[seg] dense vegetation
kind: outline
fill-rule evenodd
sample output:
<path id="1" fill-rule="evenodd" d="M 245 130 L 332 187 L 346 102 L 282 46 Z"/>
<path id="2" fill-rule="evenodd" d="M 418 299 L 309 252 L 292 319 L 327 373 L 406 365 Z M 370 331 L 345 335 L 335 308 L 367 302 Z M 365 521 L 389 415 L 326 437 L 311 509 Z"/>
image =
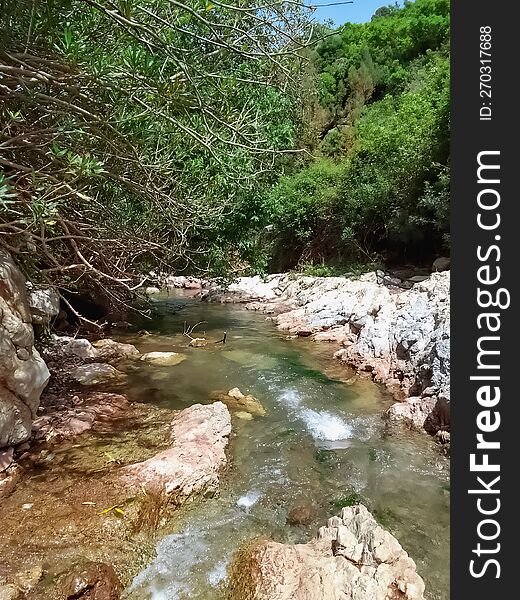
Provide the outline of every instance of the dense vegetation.
<path id="1" fill-rule="evenodd" d="M 340 264 L 359 260 L 364 262 L 385 259 L 421 260 L 447 248 L 449 237 L 449 0 L 418 0 L 405 6 L 381 8 L 369 23 L 345 26 L 318 46 L 312 58 L 317 71 L 318 107 L 310 124 L 314 129 L 313 159 L 296 163 L 267 195 L 266 208 L 274 225 L 273 250 L 278 264 L 285 268 L 295 261 Z M 289 245 L 292 250 L 290 257 L 284 249 Z"/>
<path id="2" fill-rule="evenodd" d="M 431 256 L 448 243 L 449 145 L 449 0 L 423 0 L 379 9 L 369 24 L 341 26 L 337 31 L 313 24 L 313 10 L 300 0 L 259 2 L 244 0 L 231 3 L 203 0 L 3 0 L 0 37 L 0 245 L 12 252 L 31 276 L 45 279 L 67 292 L 100 285 L 122 299 L 144 280 L 142 276 L 155 266 L 179 272 L 222 274 L 296 267 L 311 263 L 336 266 L 409 256 Z"/>

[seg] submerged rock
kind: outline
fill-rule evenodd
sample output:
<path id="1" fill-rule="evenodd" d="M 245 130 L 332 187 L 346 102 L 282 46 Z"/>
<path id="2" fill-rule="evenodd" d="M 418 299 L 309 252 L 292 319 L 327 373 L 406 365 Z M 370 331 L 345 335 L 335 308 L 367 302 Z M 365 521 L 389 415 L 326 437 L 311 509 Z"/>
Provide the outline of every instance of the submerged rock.
<path id="1" fill-rule="evenodd" d="M 79 366 L 71 372 L 71 376 L 82 385 L 96 385 L 115 381 L 123 379 L 126 376 L 111 365 L 104 363 L 92 363 Z"/>
<path id="2" fill-rule="evenodd" d="M 245 395 L 237 388 L 233 388 L 228 393 L 216 391 L 211 396 L 212 399 L 223 403 L 231 410 L 236 411 L 238 417 L 238 413 L 248 413 L 252 415 L 264 416 L 267 414 L 265 409 L 259 401 L 251 395 Z"/>
<path id="3" fill-rule="evenodd" d="M 121 597 L 121 585 L 114 568 L 110 565 L 98 562 L 89 562 L 80 570 L 75 574 L 71 575 L 66 586 L 65 596 L 67 600 L 119 600 Z"/>
<path id="4" fill-rule="evenodd" d="M 180 504 L 197 494 L 212 494 L 216 492 L 220 477 L 220 472 L 227 462 L 226 451 L 231 430 L 231 419 L 227 408 L 221 401 L 210 405 L 196 404 L 180 412 L 172 421 L 172 447 L 141 463 L 131 465 L 121 470 L 121 478 L 125 485 L 138 491 L 144 489 L 148 492 L 158 495 L 166 495 L 172 504 Z"/>
<path id="5" fill-rule="evenodd" d="M 314 518 L 316 514 L 316 509 L 311 505 L 306 504 L 302 505 L 296 506 L 288 513 L 287 519 L 287 523 L 292 526 L 306 526 L 310 524 Z"/>
<path id="6" fill-rule="evenodd" d="M 253 416 L 251 413 L 244 411 L 238 411 L 234 413 L 236 417 L 242 420 L 248 421 L 252 421 L 253 420 Z"/>
<path id="7" fill-rule="evenodd" d="M 118 394 L 99 392 L 90 393 L 86 398 L 74 397 L 72 406 L 54 411 L 37 418 L 33 424 L 36 439 L 50 439 L 57 440 L 74 437 L 91 429 L 97 422 L 107 421 L 121 417 L 130 409 L 131 405 L 126 397 Z"/>
<path id="8" fill-rule="evenodd" d="M 161 352 L 158 351 L 154 352 L 150 352 L 143 354 L 139 359 L 151 364 L 159 366 L 172 366 L 176 365 L 185 360 L 186 356 L 182 354 L 173 352 Z"/>
<path id="9" fill-rule="evenodd" d="M 34 346 L 34 336 L 31 311 L 29 304 L 25 279 L 8 253 L 0 249 L 0 448 L 19 444 L 29 439 L 31 432 L 31 424 L 36 415 L 41 393 L 47 383 L 50 376 L 48 369 Z"/>
<path id="10" fill-rule="evenodd" d="M 424 600 L 424 582 L 416 571 L 416 565 L 393 536 L 378 525 L 368 510 L 362 504 L 342 509 L 341 517 L 330 518 L 326 527 L 320 528 L 318 536 L 306 544 L 288 545 L 270 541 L 263 541 L 242 550 L 237 557 L 230 576 L 230 596 L 232 600 L 330 600 Z"/>

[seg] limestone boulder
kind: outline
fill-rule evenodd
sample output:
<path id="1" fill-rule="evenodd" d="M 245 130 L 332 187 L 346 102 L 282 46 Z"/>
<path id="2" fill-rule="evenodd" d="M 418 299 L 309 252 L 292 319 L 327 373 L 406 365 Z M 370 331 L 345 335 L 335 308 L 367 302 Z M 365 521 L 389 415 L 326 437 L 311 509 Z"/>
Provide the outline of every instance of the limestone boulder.
<path id="1" fill-rule="evenodd" d="M 143 462 L 131 465 L 121 470 L 121 481 L 132 490 L 138 491 L 142 489 L 154 494 L 165 494 L 173 505 L 180 504 L 197 494 L 212 495 L 217 490 L 221 471 L 227 462 L 226 451 L 231 431 L 231 421 L 229 411 L 223 403 L 217 402 L 210 405 L 196 404 L 180 412 L 172 421 L 172 446 Z"/>
<path id="2" fill-rule="evenodd" d="M 231 600 L 238 600 L 336 600 L 424 600 L 424 582 L 417 572 L 415 563 L 392 535 L 379 526 L 368 510 L 362 504 L 342 509 L 341 516 L 329 519 L 328 524 L 320 529 L 316 538 L 306 544 L 290 545 L 266 540 L 246 548 L 240 552 L 233 566 L 230 577 Z"/>
<path id="3" fill-rule="evenodd" d="M 32 324 L 32 317 L 25 280 L 10 255 L 0 249 L 0 448 L 18 444 L 28 440 L 31 434 L 31 424 L 36 415 L 41 393 L 45 387 L 50 376 L 48 369 L 34 345 L 34 334 Z"/>
<path id="4" fill-rule="evenodd" d="M 82 385 L 89 386 L 118 381 L 123 380 L 126 375 L 111 365 L 104 363 L 90 363 L 75 368 L 71 373 L 72 378 Z"/>
<path id="5" fill-rule="evenodd" d="M 155 351 L 142 354 L 140 360 L 156 366 L 174 366 L 180 363 L 186 358 L 184 354 L 173 352 Z"/>

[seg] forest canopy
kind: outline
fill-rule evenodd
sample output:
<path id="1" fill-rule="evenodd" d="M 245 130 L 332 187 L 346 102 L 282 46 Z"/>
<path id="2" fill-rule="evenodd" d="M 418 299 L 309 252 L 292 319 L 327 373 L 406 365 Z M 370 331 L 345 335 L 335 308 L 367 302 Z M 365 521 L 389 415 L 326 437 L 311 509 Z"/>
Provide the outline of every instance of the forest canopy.
<path id="1" fill-rule="evenodd" d="M 232 3 L 204 0 L 2 0 L 0 47 L 0 245 L 11 252 L 29 275 L 68 291 L 95 284 L 107 287 L 115 300 L 127 297 L 144 282 L 151 267 L 175 272 L 223 275 L 303 267 L 309 263 L 341 268 L 355 262 L 371 263 L 393 257 L 433 256 L 449 245 L 449 0 L 422 0 L 381 8 L 367 24 L 347 24 L 335 30 L 315 23 L 313 8 L 300 0 L 259 2 L 240 0 Z"/>

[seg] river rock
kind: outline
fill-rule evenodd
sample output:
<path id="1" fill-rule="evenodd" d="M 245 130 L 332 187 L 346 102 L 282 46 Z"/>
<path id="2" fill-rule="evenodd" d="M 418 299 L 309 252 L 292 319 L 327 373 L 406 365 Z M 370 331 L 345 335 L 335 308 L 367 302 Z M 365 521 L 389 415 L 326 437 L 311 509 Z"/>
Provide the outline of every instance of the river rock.
<path id="1" fill-rule="evenodd" d="M 66 586 L 65 597 L 69 600 L 119 600 L 121 597 L 121 591 L 122 587 L 113 567 L 107 564 L 98 562 L 89 562 L 76 573 L 70 576 Z"/>
<path id="2" fill-rule="evenodd" d="M 450 269 L 451 263 L 451 259 L 448 257 L 439 257 L 433 262 L 432 267 L 432 272 L 440 272 L 445 271 Z"/>
<path id="3" fill-rule="evenodd" d="M 111 382 L 123 379 L 126 376 L 111 365 L 104 363 L 92 363 L 83 365 L 82 365 L 74 369 L 71 373 L 72 378 L 79 382 L 82 385 L 88 386 Z"/>
<path id="4" fill-rule="evenodd" d="M 60 311 L 60 299 L 58 291 L 51 287 L 38 287 L 27 284 L 28 292 L 28 302 L 31 310 L 32 320 L 33 324 L 49 324 L 53 318 L 57 317 Z"/>
<path id="5" fill-rule="evenodd" d="M 143 488 L 154 494 L 165 494 L 173 505 L 180 504 L 197 494 L 213 494 L 217 489 L 221 470 L 227 464 L 226 451 L 231 431 L 231 419 L 227 408 L 221 401 L 208 405 L 196 404 L 180 412 L 172 421 L 172 446 L 146 461 L 123 468 L 121 472 L 121 478 L 124 484 L 136 492 Z"/>
<path id="6" fill-rule="evenodd" d="M 265 409 L 259 401 L 251 395 L 244 395 L 238 388 L 234 388 L 227 392 L 214 392 L 210 397 L 213 399 L 224 403 L 230 410 L 249 413 L 253 415 L 263 416 L 267 415 Z"/>
<path id="7" fill-rule="evenodd" d="M 236 417 L 242 420 L 247 421 L 252 421 L 254 416 L 250 413 L 245 411 L 238 411 L 234 413 Z"/>
<path id="8" fill-rule="evenodd" d="M 93 348 L 94 346 L 96 358 L 103 360 L 116 360 L 118 359 L 135 357 L 139 355 L 139 351 L 135 346 L 131 344 L 118 342 L 109 338 L 103 338 L 92 343 Z"/>
<path id="9" fill-rule="evenodd" d="M 149 352 L 144 354 L 139 359 L 151 364 L 159 366 L 172 366 L 176 365 L 185 360 L 186 356 L 182 354 L 173 352 L 162 352 L 157 351 L 153 352 Z"/>
<path id="10" fill-rule="evenodd" d="M 149 286 L 145 288 L 145 293 L 148 295 L 154 295 L 159 294 L 161 290 L 157 287 L 153 286 Z"/>
<path id="11" fill-rule="evenodd" d="M 292 526 L 306 526 L 310 524 L 314 518 L 316 514 L 315 508 L 312 505 L 305 504 L 296 506 L 288 513 L 287 519 L 287 523 Z"/>
<path id="12" fill-rule="evenodd" d="M 366 508 L 360 505 L 343 509 L 340 517 L 329 518 L 328 525 L 321 528 L 316 538 L 306 544 L 288 545 L 270 541 L 262 541 L 241 551 L 236 560 L 230 574 L 231 600 L 240 600 L 338 600 L 424 600 L 424 582 L 416 571 L 416 565 L 392 535 L 380 527 Z"/>
<path id="13" fill-rule="evenodd" d="M 126 397 L 119 394 L 100 392 L 94 392 L 82 398 L 76 396 L 72 398 L 72 405 L 66 409 L 60 408 L 39 417 L 32 423 L 36 439 L 48 439 L 59 440 L 74 437 L 89 430 L 98 422 L 107 421 L 121 417 L 127 413 L 131 405 Z"/>
<path id="14" fill-rule="evenodd" d="M 89 340 L 81 338 L 73 338 L 67 341 L 63 347 L 63 352 L 66 354 L 70 354 L 76 356 L 80 358 L 93 358 L 97 356 L 96 350 Z"/>
<path id="15" fill-rule="evenodd" d="M 0 448 L 21 443 L 29 439 L 31 432 L 31 424 L 36 415 L 41 393 L 48 381 L 50 374 L 44 362 L 35 348 L 31 313 L 25 279 L 8 253 L 0 249 Z"/>

